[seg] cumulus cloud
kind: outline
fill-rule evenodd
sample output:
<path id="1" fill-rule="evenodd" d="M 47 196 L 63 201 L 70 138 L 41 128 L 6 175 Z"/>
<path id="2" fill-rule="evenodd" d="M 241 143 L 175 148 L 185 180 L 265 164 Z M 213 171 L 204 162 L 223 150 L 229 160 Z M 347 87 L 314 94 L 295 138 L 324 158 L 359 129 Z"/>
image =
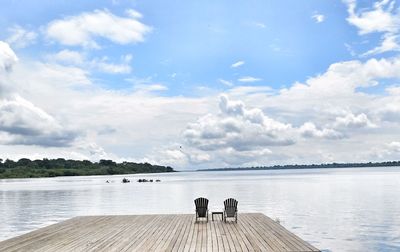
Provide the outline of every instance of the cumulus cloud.
<path id="1" fill-rule="evenodd" d="M 0 41 L 0 71 L 2 71 L 7 72 L 12 70 L 12 67 L 18 60 L 17 56 L 7 43 Z"/>
<path id="2" fill-rule="evenodd" d="M 96 42 L 96 38 L 100 38 L 107 39 L 115 43 L 121 44 L 125 44 L 143 42 L 145 38 L 145 35 L 151 31 L 151 27 L 148 26 L 139 21 L 141 14 L 133 10 L 126 10 L 126 17 L 117 16 L 107 10 L 94 10 L 96 11 L 82 13 L 76 16 L 70 16 L 63 19 L 55 20 L 48 24 L 45 30 L 47 37 L 64 45 L 73 46 L 80 46 L 97 48 L 101 46 Z"/>
<path id="3" fill-rule="evenodd" d="M 216 114 L 209 114 L 200 118 L 195 123 L 190 123 L 184 133 L 185 140 L 191 146 L 204 151 L 211 151 L 232 148 L 237 151 L 250 151 L 269 146 L 284 146 L 294 144 L 294 140 L 291 136 L 292 125 L 285 124 L 268 117 L 258 108 L 249 109 L 240 101 L 230 101 L 226 95 L 221 95 L 219 105 L 220 113 Z"/>
<path id="4" fill-rule="evenodd" d="M 341 139 L 345 137 L 343 134 L 333 129 L 326 128 L 322 129 L 318 129 L 313 122 L 305 122 L 299 129 L 299 131 L 303 137 L 309 138 L 312 137 L 322 138 L 331 139 Z"/>
<path id="5" fill-rule="evenodd" d="M 395 7 L 395 1 L 385 0 L 375 2 L 372 8 L 363 8 L 357 12 L 357 0 L 344 0 L 347 5 L 349 17 L 348 15 L 347 21 L 352 25 L 358 28 L 359 35 L 364 35 L 372 33 L 382 33 L 381 45 L 378 46 L 362 54 L 362 56 L 367 56 L 392 51 L 398 51 L 400 47 L 398 43 L 398 36 L 400 24 L 400 16 L 398 11 Z"/>
<path id="6" fill-rule="evenodd" d="M 23 48 L 35 43 L 37 38 L 37 33 L 33 31 L 29 31 L 20 26 L 16 25 L 8 29 L 10 33 L 10 35 L 6 40 L 7 43 L 17 48 Z"/>
<path id="7" fill-rule="evenodd" d="M 400 21 L 399 16 L 396 15 L 394 7 L 395 1 L 391 1 L 385 0 L 375 2 L 371 9 L 363 9 L 357 13 L 356 9 L 357 5 L 357 0 L 345 0 L 344 2 L 347 4 L 349 16 L 347 19 L 348 22 L 358 28 L 361 35 L 370 33 L 375 32 L 396 32 L 398 29 L 398 25 Z"/>
<path id="8" fill-rule="evenodd" d="M 24 145 L 56 146 L 67 146 L 71 144 L 78 135 L 72 131 L 65 130 L 55 119 L 43 110 L 35 106 L 30 102 L 17 95 L 14 99 L 8 99 L 0 100 L 0 132 L 5 133 L 7 137 L 1 140 L 1 144 Z"/>
<path id="9" fill-rule="evenodd" d="M 375 146 L 371 148 L 371 150 L 369 154 L 373 157 L 381 161 L 399 160 L 400 150 L 400 142 L 398 141 L 392 141 L 387 143 L 381 144 L 379 146 Z"/>
<path id="10" fill-rule="evenodd" d="M 288 89 L 281 89 L 281 95 L 286 97 L 290 96 L 294 99 L 298 99 L 307 100 L 307 97 L 318 97 L 319 100 L 334 99 L 338 101 L 342 98 L 350 95 L 354 95 L 356 89 L 369 87 L 377 85 L 379 79 L 400 78 L 400 58 L 393 58 L 391 59 L 370 59 L 366 62 L 354 61 L 339 62 L 331 65 L 325 73 L 308 79 L 305 84 L 301 83 L 296 83 Z"/>
<path id="11" fill-rule="evenodd" d="M 0 81 L 0 90 L 2 90 L 2 94 L 0 98 L 0 132 L 1 136 L 0 144 L 15 145 L 30 145 L 53 146 L 67 146 L 75 139 L 76 135 L 74 132 L 66 130 L 51 116 L 43 110 L 36 106 L 13 91 L 5 81 L 10 80 L 2 78 Z M 0 41 L 0 71 L 3 71 L 2 75 L 10 73 L 14 65 L 17 61 L 17 57 L 8 44 Z"/>
<path id="12" fill-rule="evenodd" d="M 336 117 L 336 119 L 334 125 L 337 128 L 344 128 L 342 127 L 351 128 L 371 128 L 376 127 L 376 125 L 372 123 L 369 119 L 366 114 L 362 113 L 355 115 L 353 113 L 349 113 L 344 116 L 340 117 Z"/>

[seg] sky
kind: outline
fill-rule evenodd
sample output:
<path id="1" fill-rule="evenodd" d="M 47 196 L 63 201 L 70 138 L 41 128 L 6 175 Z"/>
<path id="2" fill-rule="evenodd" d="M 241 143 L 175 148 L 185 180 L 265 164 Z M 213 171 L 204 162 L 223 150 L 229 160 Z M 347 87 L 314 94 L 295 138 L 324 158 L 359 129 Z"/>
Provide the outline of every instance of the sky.
<path id="1" fill-rule="evenodd" d="M 17 160 L 21 158 L 63 158 L 95 161 L 108 159 L 168 165 L 180 170 L 228 167 L 268 166 L 277 164 L 386 161 L 400 159 L 400 3 L 396 1 L 360 1 L 354 0 L 332 1 L 229 1 L 225 0 L 165 1 L 158 0 L 50 1 L 0 1 L 0 158 Z"/>

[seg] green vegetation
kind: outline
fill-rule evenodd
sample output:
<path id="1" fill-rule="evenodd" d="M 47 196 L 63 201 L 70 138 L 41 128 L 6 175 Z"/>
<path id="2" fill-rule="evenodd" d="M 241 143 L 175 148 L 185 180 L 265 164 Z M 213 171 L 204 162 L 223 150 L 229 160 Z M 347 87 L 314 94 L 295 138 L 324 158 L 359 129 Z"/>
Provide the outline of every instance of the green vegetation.
<path id="1" fill-rule="evenodd" d="M 0 158 L 0 179 L 9 178 L 27 178 L 46 177 L 69 176 L 105 175 L 123 174 L 146 173 L 174 172 L 173 168 L 145 163 L 137 163 L 127 162 L 117 163 L 111 160 L 101 160 L 98 162 L 93 162 L 86 160 L 81 161 L 77 160 L 66 160 L 61 158 L 55 159 L 32 160 L 25 158 L 15 161 L 8 159 L 4 161 Z"/>
<path id="2" fill-rule="evenodd" d="M 346 168 L 369 167 L 381 167 L 400 166 L 400 161 L 387 161 L 385 162 L 378 162 L 356 163 L 335 163 L 321 164 L 301 165 L 297 164 L 289 165 L 262 166 L 256 167 L 252 167 L 230 168 L 224 168 L 206 169 L 202 169 L 197 171 L 221 171 L 244 170 L 268 170 L 291 169 L 305 169 L 328 168 Z"/>

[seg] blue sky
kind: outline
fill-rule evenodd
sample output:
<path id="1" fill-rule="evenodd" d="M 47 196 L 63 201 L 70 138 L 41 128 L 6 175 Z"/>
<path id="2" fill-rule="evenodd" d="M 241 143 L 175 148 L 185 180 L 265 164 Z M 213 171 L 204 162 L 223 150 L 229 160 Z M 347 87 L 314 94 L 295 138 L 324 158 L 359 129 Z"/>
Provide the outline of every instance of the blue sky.
<path id="1" fill-rule="evenodd" d="M 344 44 L 359 43 L 357 31 L 346 23 L 346 6 L 339 2 L 328 2 L 314 1 L 300 2 L 242 1 L 233 4 L 229 1 L 195 1 L 191 2 L 173 1 L 122 1 L 114 3 L 110 1 L 62 2 L 44 1 L 39 5 L 30 1 L 19 1 L 1 9 L 2 23 L 1 29 L 5 31 L 14 25 L 38 29 L 53 20 L 95 10 L 107 10 L 116 15 L 123 15 L 126 9 L 134 9 L 143 14 L 142 22 L 152 27 L 152 32 L 146 35 L 146 42 L 126 45 L 116 45 L 108 41 L 102 41 L 104 46 L 101 50 L 88 50 L 90 55 L 99 57 L 106 56 L 116 61 L 124 54 L 131 54 L 135 58 L 132 62 L 133 73 L 138 79 L 151 77 L 153 81 L 163 83 L 169 87 L 170 95 L 182 94 L 190 95 L 192 88 L 198 85 L 225 88 L 217 79 L 235 81 L 242 76 L 252 76 L 262 79 L 257 85 L 266 85 L 277 88 L 290 85 L 296 81 L 303 81 L 308 76 L 323 72 L 332 62 L 351 59 L 350 55 Z M 44 54 L 63 49 L 63 46 L 41 39 L 40 43 L 20 50 L 25 56 L 40 57 Z M 130 86 L 123 79 L 128 75 L 114 76 L 98 74 L 108 88 L 118 88 Z M 321 23 L 316 23 L 312 16 L 323 12 L 326 19 Z M 244 66 L 237 68 L 230 68 L 231 63 L 244 60 Z M 284 7 L 290 5 L 290 10 Z M 78 50 L 82 48 L 71 47 Z M 175 78 L 170 77 L 175 73 Z"/>
<path id="2" fill-rule="evenodd" d="M 2 1 L 0 12 L 0 59 L 4 70 L 1 77 L 1 107 L 4 115 L 0 117 L 0 149 L 7 153 L 5 158 L 65 156 L 80 159 L 112 158 L 119 160 L 149 161 L 185 168 L 224 166 L 262 165 L 299 162 L 304 163 L 337 161 L 384 160 L 397 157 L 400 144 L 394 135 L 400 131 L 397 127 L 398 83 L 397 64 L 399 47 L 398 40 L 400 28 L 399 4 L 395 1 L 234 1 L 113 1 Z M 368 142 L 354 155 L 349 155 L 346 150 L 358 148 L 361 142 Z M 317 146 L 318 156 L 305 152 L 310 146 Z M 184 146 L 183 151 L 175 146 Z"/>

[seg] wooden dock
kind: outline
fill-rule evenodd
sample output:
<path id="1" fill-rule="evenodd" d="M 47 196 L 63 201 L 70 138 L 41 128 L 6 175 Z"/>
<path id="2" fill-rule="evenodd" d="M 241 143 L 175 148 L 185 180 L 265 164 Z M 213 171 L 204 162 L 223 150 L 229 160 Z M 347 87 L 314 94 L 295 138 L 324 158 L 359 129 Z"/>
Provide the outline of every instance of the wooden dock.
<path id="1" fill-rule="evenodd" d="M 77 217 L 7 240 L 0 242 L 0 251 L 100 251 L 320 251 L 301 239 L 265 215 L 258 213 L 248 213 L 246 214 L 239 214 L 238 223 L 224 223 L 219 216 L 212 221 L 210 216 L 209 222 L 194 222 L 194 215 L 141 215 L 119 216 L 91 216 Z"/>

